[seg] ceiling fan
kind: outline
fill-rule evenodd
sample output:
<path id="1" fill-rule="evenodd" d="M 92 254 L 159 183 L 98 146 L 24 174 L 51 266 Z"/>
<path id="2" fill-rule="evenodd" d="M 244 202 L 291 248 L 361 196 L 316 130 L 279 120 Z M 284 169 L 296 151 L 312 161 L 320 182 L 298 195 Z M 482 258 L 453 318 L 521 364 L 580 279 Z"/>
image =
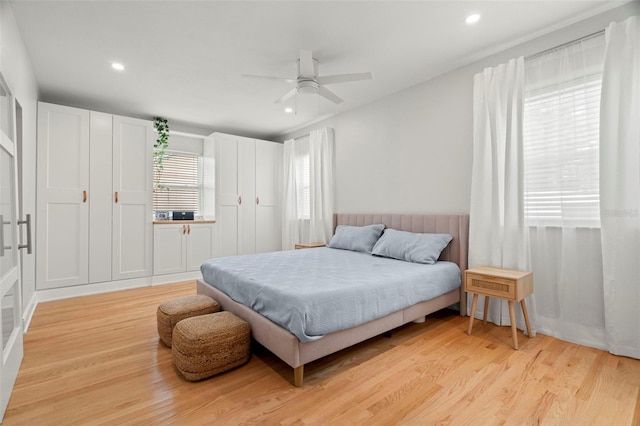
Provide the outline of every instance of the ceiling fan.
<path id="1" fill-rule="evenodd" d="M 290 78 L 254 75 L 243 74 L 242 77 L 265 79 L 295 83 L 295 87 L 287 92 L 274 102 L 278 103 L 282 103 L 296 94 L 318 94 L 336 104 L 340 104 L 344 101 L 334 93 L 325 87 L 325 85 L 371 79 L 373 75 L 369 72 L 363 73 L 342 74 L 322 76 L 318 76 L 318 60 L 312 57 L 312 51 L 308 50 L 300 50 L 299 58 L 297 62 L 298 68 L 298 73 L 297 78 Z"/>

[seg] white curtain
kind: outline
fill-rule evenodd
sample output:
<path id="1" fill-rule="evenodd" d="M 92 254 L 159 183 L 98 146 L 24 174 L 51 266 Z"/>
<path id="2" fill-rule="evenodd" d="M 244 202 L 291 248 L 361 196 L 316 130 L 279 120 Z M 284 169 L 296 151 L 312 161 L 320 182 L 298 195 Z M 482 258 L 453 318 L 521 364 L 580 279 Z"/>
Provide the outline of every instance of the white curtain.
<path id="1" fill-rule="evenodd" d="M 311 131 L 308 137 L 285 141 L 284 148 L 284 179 L 283 216 L 283 249 L 293 249 L 295 244 L 303 242 L 319 242 L 328 243 L 333 233 L 334 185 L 334 134 L 332 129 L 324 128 Z"/>
<path id="2" fill-rule="evenodd" d="M 309 142 L 310 208 L 309 241 L 328 243 L 333 235 L 334 186 L 334 130 L 327 128 L 310 131 Z"/>
<path id="3" fill-rule="evenodd" d="M 294 248 L 295 244 L 300 242 L 298 211 L 297 192 L 298 194 L 296 175 L 296 147 L 294 138 L 284 141 L 283 160 L 284 169 L 283 178 L 284 183 L 283 194 L 283 212 L 282 235 L 282 244 L 283 250 L 289 250 Z"/>
<path id="4" fill-rule="evenodd" d="M 469 267 L 489 265 L 513 269 L 530 270 L 530 258 L 527 234 L 524 223 L 523 200 L 523 171 L 522 134 L 524 78 L 524 59 L 520 57 L 494 68 L 488 68 L 474 76 L 474 130 L 469 242 Z M 489 308 L 488 320 L 500 325 L 510 325 L 509 313 L 505 302 L 492 297 Z M 535 304 L 531 296 L 527 301 L 532 327 L 535 328 L 536 316 Z M 521 330 L 525 328 L 521 308 L 517 303 L 516 323 Z M 481 317 L 480 311 L 471 314 Z"/>
<path id="5" fill-rule="evenodd" d="M 527 60 L 525 66 L 525 118 L 524 122 L 525 182 L 525 205 L 530 244 L 535 296 L 537 304 L 537 331 L 557 338 L 604 349 L 604 306 L 602 290 L 602 264 L 599 222 L 598 191 L 598 123 L 600 86 L 604 49 L 604 36 L 596 36 L 555 49 Z"/>
<path id="6" fill-rule="evenodd" d="M 612 23 L 606 30 L 606 49 L 601 103 L 600 140 L 600 177 L 602 240 L 604 279 L 605 322 L 608 350 L 615 354 L 640 358 L 640 27 L 635 16 L 621 23 Z"/>

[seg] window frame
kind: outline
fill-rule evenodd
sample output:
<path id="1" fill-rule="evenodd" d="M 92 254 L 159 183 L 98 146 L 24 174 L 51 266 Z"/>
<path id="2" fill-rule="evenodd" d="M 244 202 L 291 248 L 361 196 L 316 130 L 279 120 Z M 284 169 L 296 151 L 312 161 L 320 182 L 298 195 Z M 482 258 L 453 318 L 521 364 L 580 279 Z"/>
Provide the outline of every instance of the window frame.
<path id="1" fill-rule="evenodd" d="M 197 199 L 197 207 L 193 210 L 195 215 L 203 215 L 204 174 L 203 165 L 203 154 L 195 152 L 167 149 L 164 154 L 168 156 L 172 155 L 193 157 L 196 159 L 197 175 L 197 185 L 168 184 L 160 178 L 159 181 L 156 177 L 157 173 L 155 166 L 153 171 L 154 175 L 153 208 L 154 211 L 167 211 L 180 210 L 191 211 L 191 206 L 186 205 L 179 208 L 157 208 L 156 200 L 156 196 L 159 192 L 174 189 L 188 189 L 186 190 L 196 189 Z M 163 173 L 167 172 L 167 158 L 163 162 Z M 169 206 L 173 201 L 167 201 Z"/>
<path id="2" fill-rule="evenodd" d="M 569 79 L 557 84 L 551 84 L 525 91 L 523 98 L 523 163 L 524 167 L 523 180 L 523 207 L 525 223 L 529 226 L 573 227 L 600 228 L 599 163 L 599 114 L 602 79 L 602 70 L 588 73 L 579 78 Z M 576 151 L 581 151 L 585 154 L 583 159 L 580 155 L 573 155 L 569 160 L 556 162 L 562 166 L 566 166 L 572 161 L 574 169 L 585 166 L 595 170 L 591 172 L 589 182 L 592 186 L 587 190 L 586 185 L 582 189 L 579 182 L 581 175 L 577 175 L 572 179 L 561 177 L 556 186 L 555 194 L 548 192 L 541 197 L 542 202 L 557 210 L 554 215 L 544 213 L 543 209 L 527 206 L 537 204 L 530 201 L 530 175 L 532 161 L 527 151 L 532 149 L 544 157 L 542 145 L 540 140 L 531 144 L 527 136 L 537 131 L 530 128 L 529 113 L 532 104 L 541 109 L 549 106 L 549 99 L 554 98 L 553 104 L 549 107 L 562 109 L 562 100 L 572 97 L 576 97 L 579 92 L 586 96 L 596 94 L 598 100 L 588 104 L 583 102 L 581 106 L 596 107 L 595 120 L 591 122 L 587 114 L 593 113 L 593 110 L 572 109 L 570 113 L 565 113 L 554 125 L 558 127 L 553 137 L 553 147 L 560 157 L 566 151 L 561 147 L 562 132 L 559 128 L 568 124 L 559 122 L 571 114 L 574 131 L 571 136 L 576 136 L 576 124 L 581 119 L 576 117 L 583 110 L 587 124 L 580 126 L 581 130 L 589 132 L 583 134 L 597 137 L 595 143 L 587 136 L 582 139 L 571 137 Z M 573 216 L 567 213 L 570 208 L 563 205 L 563 199 L 570 199 L 569 195 L 571 191 L 563 189 L 563 182 L 568 183 L 575 188 L 574 203 L 586 205 L 588 214 L 584 216 L 577 214 Z M 586 162 L 587 151 L 595 149 L 595 161 Z M 537 160 L 536 172 L 540 174 L 545 171 L 542 160 Z M 540 116 L 545 112 L 538 112 L 537 124 L 541 124 Z M 563 167 L 558 173 L 559 174 L 572 168 Z M 550 204 L 553 197 L 559 199 L 556 203 Z M 584 145 L 575 144 L 576 140 Z M 543 104 L 546 97 L 548 104 Z M 538 132 L 544 131 L 538 127 Z"/>

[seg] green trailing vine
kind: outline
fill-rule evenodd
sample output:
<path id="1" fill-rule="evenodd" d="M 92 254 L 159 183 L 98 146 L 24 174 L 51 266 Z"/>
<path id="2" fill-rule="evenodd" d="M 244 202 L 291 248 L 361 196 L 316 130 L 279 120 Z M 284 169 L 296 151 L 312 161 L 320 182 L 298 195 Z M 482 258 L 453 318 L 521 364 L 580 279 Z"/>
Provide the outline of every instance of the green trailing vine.
<path id="1" fill-rule="evenodd" d="M 157 189 L 161 189 L 165 187 L 159 182 L 164 168 L 163 163 L 165 156 L 165 152 L 169 144 L 169 127 L 167 119 L 159 117 L 154 117 L 154 127 L 158 134 L 158 136 L 154 144 L 153 158 L 156 178 L 155 187 Z"/>

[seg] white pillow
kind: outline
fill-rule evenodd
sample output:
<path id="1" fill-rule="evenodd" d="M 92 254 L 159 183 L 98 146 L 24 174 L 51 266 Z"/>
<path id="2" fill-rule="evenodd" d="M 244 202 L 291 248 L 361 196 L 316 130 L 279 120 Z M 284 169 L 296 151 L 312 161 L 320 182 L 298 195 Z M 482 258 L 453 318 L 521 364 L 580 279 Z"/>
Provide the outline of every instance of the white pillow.
<path id="1" fill-rule="evenodd" d="M 386 229 L 383 234 L 378 240 L 372 250 L 372 255 L 387 257 L 417 263 L 432 264 L 437 261 L 442 251 L 453 238 L 450 234 L 438 234 L 414 233 L 390 229 Z"/>

